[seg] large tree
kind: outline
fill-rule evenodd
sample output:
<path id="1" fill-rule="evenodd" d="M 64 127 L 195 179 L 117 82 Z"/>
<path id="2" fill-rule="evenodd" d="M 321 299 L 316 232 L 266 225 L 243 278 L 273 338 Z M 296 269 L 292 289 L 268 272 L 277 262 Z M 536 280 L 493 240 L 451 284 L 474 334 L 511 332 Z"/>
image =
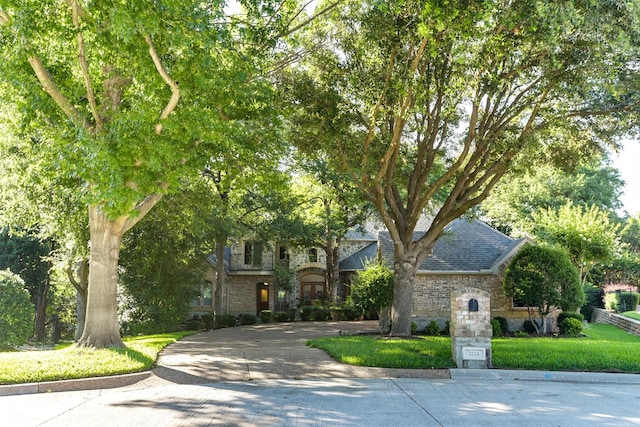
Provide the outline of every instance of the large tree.
<path id="1" fill-rule="evenodd" d="M 120 262 L 121 271 L 120 280 L 123 291 L 121 309 L 122 316 L 128 321 L 128 333 L 161 333 L 174 328 L 188 317 L 191 302 L 198 294 L 196 290 L 204 280 L 206 257 L 213 251 L 214 241 L 214 221 L 210 218 L 211 202 L 209 190 L 201 177 L 195 176 L 191 183 L 183 183 L 181 192 L 167 195 L 137 226 L 124 236 Z"/>
<path id="2" fill-rule="evenodd" d="M 551 165 L 523 165 L 526 169 L 525 173 L 500 182 L 491 194 L 479 207 L 480 215 L 494 226 L 507 234 L 518 237 L 532 233 L 535 226 L 533 215 L 537 210 L 558 209 L 570 202 L 577 206 L 588 208 L 594 206 L 609 213 L 613 220 L 616 216 L 615 211 L 621 207 L 620 197 L 624 184 L 618 171 L 610 165 L 607 159 L 593 159 L 573 170 L 566 171 Z"/>
<path id="3" fill-rule="evenodd" d="M 638 4 L 623 1 L 601 2 L 561 1 L 410 1 L 390 3 L 351 1 L 333 15 L 332 23 L 316 27 L 304 46 L 311 53 L 300 71 L 307 78 L 297 80 L 306 87 L 300 91 L 300 103 L 309 103 L 311 129 L 304 132 L 308 146 L 323 147 L 346 171 L 379 212 L 393 239 L 395 284 L 391 335 L 410 335 L 412 295 L 416 271 L 448 224 L 482 201 L 519 158 L 531 163 L 569 162 L 596 151 L 638 122 Z M 422 213 L 433 208 L 433 222 L 426 233 L 414 237 L 414 230 Z M 444 203 L 433 203 L 435 197 L 443 196 Z"/>
<path id="4" fill-rule="evenodd" d="M 21 137 L 19 113 L 8 104 L 0 104 L 0 181 L 0 224 L 14 233 L 29 229 L 34 239 L 50 242 L 47 258 L 51 261 L 59 260 L 65 264 L 71 282 L 78 292 L 76 339 L 80 337 L 83 328 L 88 286 L 88 219 L 79 195 L 71 191 L 75 179 L 61 175 L 50 175 L 51 167 L 46 156 L 40 156 L 45 152 L 42 139 L 35 137 Z M 44 331 L 44 321 L 41 317 L 45 307 L 41 306 L 37 311 L 37 318 L 36 336 L 42 336 Z M 47 299 L 42 298 L 39 300 L 46 303 Z M 76 269 L 79 273 L 76 277 Z"/>
<path id="5" fill-rule="evenodd" d="M 618 248 L 617 225 L 610 223 L 608 213 L 594 206 L 587 208 L 577 206 L 572 203 L 568 203 L 556 210 L 552 209 L 540 210 L 534 214 L 535 232 L 539 239 L 560 247 L 568 253 L 574 265 L 579 270 L 580 284 L 585 285 L 589 274 L 593 268 L 613 260 L 615 253 Z"/>
<path id="6" fill-rule="evenodd" d="M 337 302 L 340 280 L 339 273 L 340 247 L 342 240 L 352 228 L 363 225 L 373 212 L 371 206 L 345 174 L 332 169 L 325 159 L 315 156 L 300 161 L 300 170 L 305 174 L 300 177 L 297 184 L 297 191 L 301 193 L 300 197 L 305 200 L 300 207 L 311 232 L 310 237 L 314 245 L 323 248 L 326 255 L 326 282 L 328 290 L 328 299 L 333 302 Z"/>
<path id="7" fill-rule="evenodd" d="M 40 143 L 38 155 L 46 158 L 43 174 L 63 175 L 70 181 L 70 189 L 86 207 L 90 232 L 90 265 L 86 323 L 79 344 L 93 347 L 123 346 L 118 329 L 116 303 L 119 252 L 123 234 L 129 230 L 168 192 L 179 189 L 179 177 L 200 171 L 211 156 L 225 150 L 226 134 L 242 116 L 247 106 L 260 101 L 250 95 L 265 83 L 261 76 L 268 72 L 267 54 L 280 36 L 288 34 L 301 23 L 293 2 L 244 2 L 246 14 L 242 19 L 226 19 L 223 2 L 206 3 L 189 1 L 155 4 L 140 1 L 116 2 L 85 2 L 74 0 L 52 4 L 36 0 L 5 1 L 0 9 L 0 57 L 4 102 L 12 102 L 20 119 L 21 136 Z"/>

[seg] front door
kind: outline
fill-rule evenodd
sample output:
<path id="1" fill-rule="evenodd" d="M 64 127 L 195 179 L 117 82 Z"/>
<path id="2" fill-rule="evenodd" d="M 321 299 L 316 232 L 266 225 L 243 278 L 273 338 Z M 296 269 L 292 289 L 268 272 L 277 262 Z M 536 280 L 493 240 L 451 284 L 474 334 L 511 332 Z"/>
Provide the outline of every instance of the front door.
<path id="1" fill-rule="evenodd" d="M 259 283 L 256 285 L 257 305 L 257 314 L 259 315 L 261 311 L 265 310 L 269 310 L 269 287 L 267 283 Z"/>
<path id="2" fill-rule="evenodd" d="M 301 301 L 303 305 L 311 305 L 314 300 L 323 300 L 327 298 L 326 289 L 325 283 L 301 283 Z"/>

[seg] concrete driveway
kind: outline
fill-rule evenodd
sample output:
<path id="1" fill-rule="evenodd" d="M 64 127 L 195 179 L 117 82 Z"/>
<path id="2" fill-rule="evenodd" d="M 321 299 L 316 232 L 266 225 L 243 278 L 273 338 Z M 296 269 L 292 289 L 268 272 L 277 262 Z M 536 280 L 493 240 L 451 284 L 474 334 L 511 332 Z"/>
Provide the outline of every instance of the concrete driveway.
<path id="1" fill-rule="evenodd" d="M 304 345 L 308 340 L 316 337 L 378 333 L 377 321 L 362 321 L 342 322 L 316 322 L 274 323 L 214 330 L 186 337 L 163 350 L 151 377 L 147 382 L 167 381 L 179 384 L 199 384 L 226 381 L 239 381 L 271 379 L 356 378 L 412 377 L 427 378 L 449 378 L 449 370 L 416 370 L 365 368 L 345 365 L 338 363 L 323 351 Z"/>

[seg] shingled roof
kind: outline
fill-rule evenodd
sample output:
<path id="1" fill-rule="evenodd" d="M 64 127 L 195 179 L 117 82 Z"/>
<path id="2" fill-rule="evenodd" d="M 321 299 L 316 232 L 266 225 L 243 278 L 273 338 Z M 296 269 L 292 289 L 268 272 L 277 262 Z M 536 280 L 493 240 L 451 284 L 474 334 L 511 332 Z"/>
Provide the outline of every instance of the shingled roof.
<path id="1" fill-rule="evenodd" d="M 229 247 L 225 247 L 224 250 L 224 262 L 225 270 L 227 271 L 229 270 L 231 253 L 231 248 Z M 208 256 L 207 260 L 215 267 L 217 264 L 217 256 L 214 254 L 212 254 Z"/>
<path id="2" fill-rule="evenodd" d="M 486 224 L 478 220 L 457 219 L 447 226 L 443 234 L 434 245 L 433 251 L 420 266 L 419 271 L 437 273 L 468 273 L 491 272 L 496 273 L 499 266 L 506 261 L 506 258 L 524 243 L 526 239 L 515 240 L 492 228 Z M 358 270 L 366 257 L 370 258 L 376 254 L 380 244 L 380 252 L 383 258 L 390 262 L 393 258 L 393 244 L 389 233 L 385 231 L 379 233 L 379 241 L 369 246 L 347 258 L 340 263 L 341 270 L 344 262 L 345 269 L 352 270 Z M 413 237 L 414 241 L 420 238 L 425 232 L 416 232 Z"/>
<path id="3" fill-rule="evenodd" d="M 339 271 L 353 271 L 364 270 L 366 261 L 371 259 L 373 260 L 377 259 L 378 242 L 372 242 L 367 246 L 346 258 L 339 262 Z"/>

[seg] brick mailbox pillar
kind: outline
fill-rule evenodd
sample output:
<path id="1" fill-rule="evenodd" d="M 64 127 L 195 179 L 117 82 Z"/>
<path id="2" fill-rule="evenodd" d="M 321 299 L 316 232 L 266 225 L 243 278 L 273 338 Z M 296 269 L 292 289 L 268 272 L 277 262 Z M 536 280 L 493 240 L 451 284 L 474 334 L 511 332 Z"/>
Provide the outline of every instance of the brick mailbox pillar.
<path id="1" fill-rule="evenodd" d="M 478 289 L 466 288 L 452 291 L 451 296 L 451 316 L 450 331 L 452 339 L 452 355 L 458 368 L 486 369 L 491 367 L 491 345 L 492 329 L 490 319 L 490 296 L 488 292 Z"/>

